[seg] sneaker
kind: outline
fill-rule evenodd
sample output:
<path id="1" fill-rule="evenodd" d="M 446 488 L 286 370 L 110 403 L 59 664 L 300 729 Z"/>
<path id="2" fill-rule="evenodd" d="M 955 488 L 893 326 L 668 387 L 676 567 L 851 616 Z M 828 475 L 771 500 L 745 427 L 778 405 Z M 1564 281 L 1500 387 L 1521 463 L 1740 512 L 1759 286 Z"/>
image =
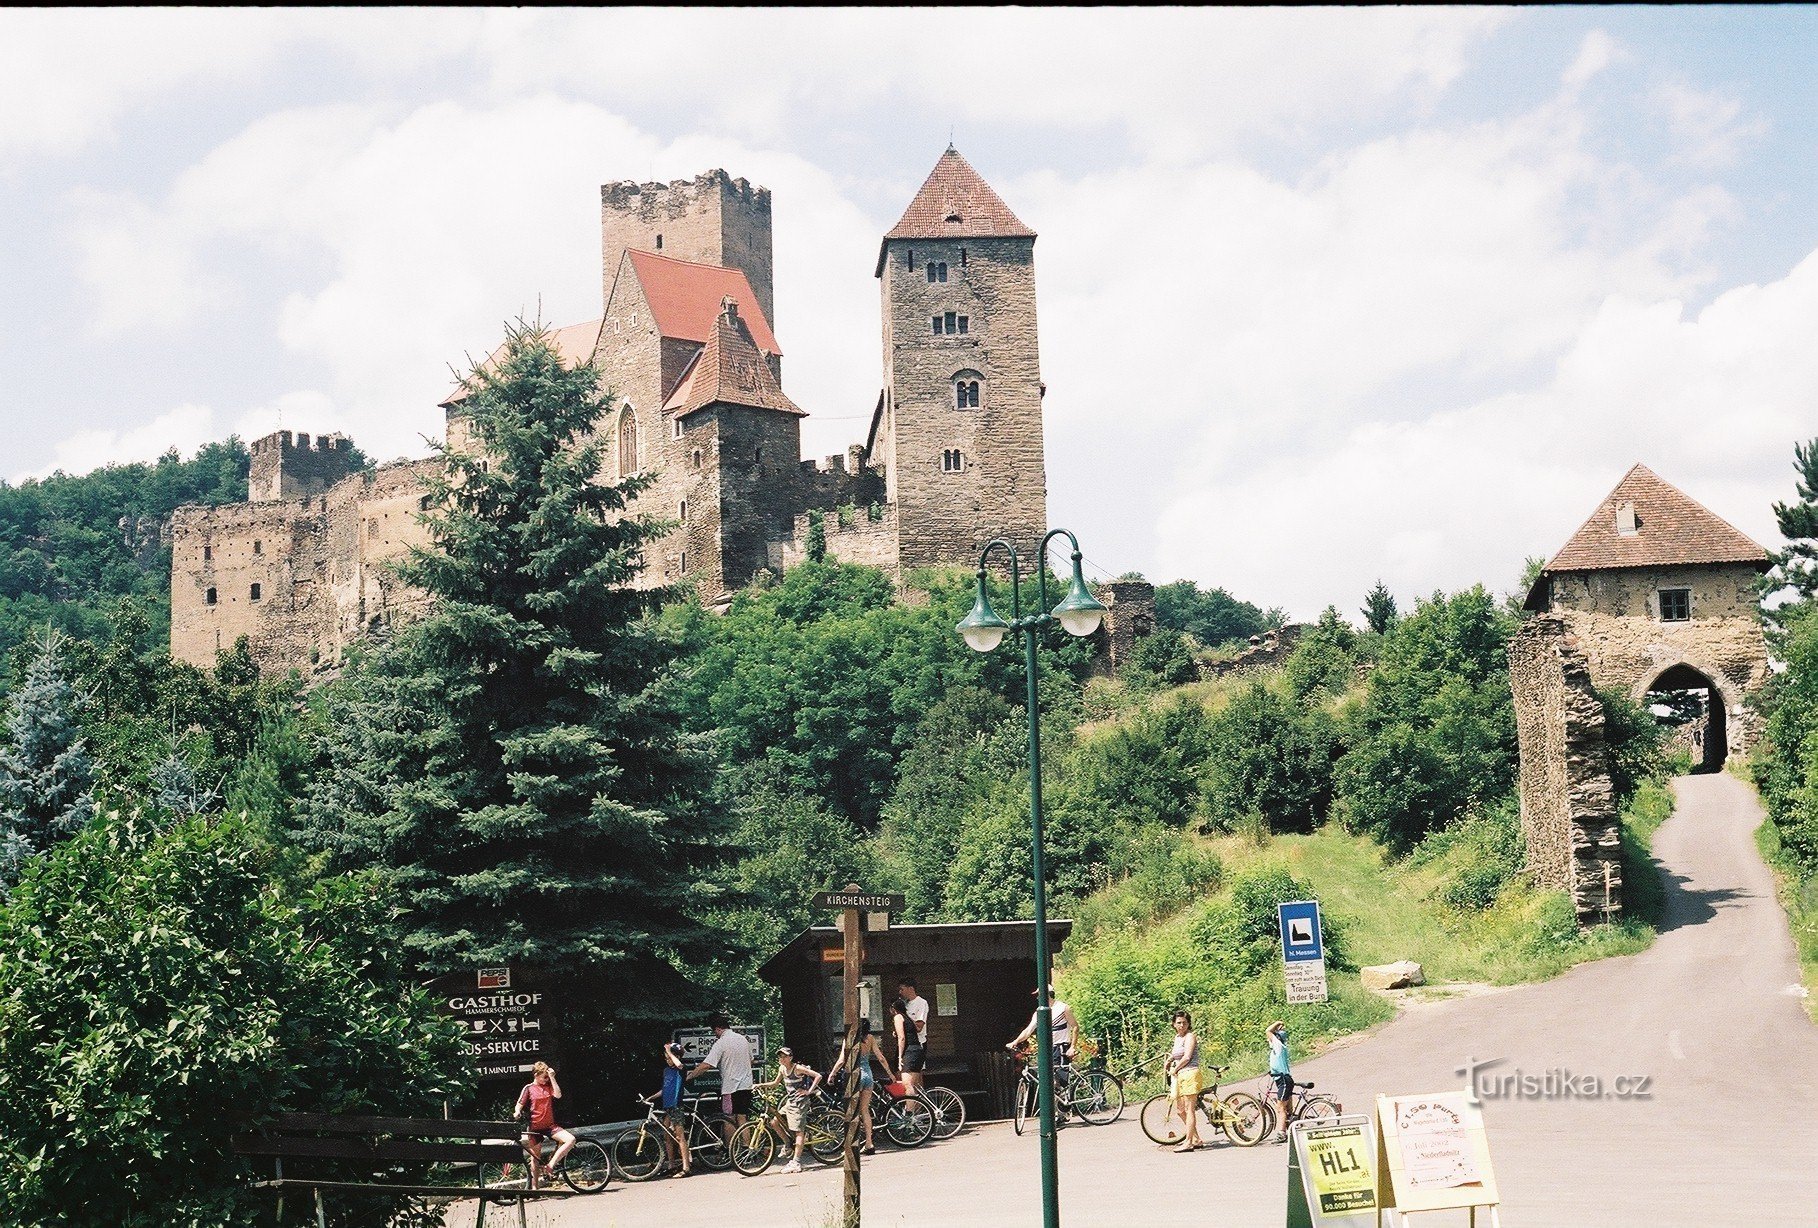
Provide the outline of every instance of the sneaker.
<path id="1" fill-rule="evenodd" d="M 782 1168 L 782 1172 L 786 1174 L 798 1174 L 802 1172 L 803 1168 L 799 1160 L 793 1160 Z"/>
<path id="2" fill-rule="evenodd" d="M 1273 1141 L 1277 1143 L 1285 1143 L 1288 1139 L 1288 1134 L 1284 1131 L 1275 1134 Z"/>

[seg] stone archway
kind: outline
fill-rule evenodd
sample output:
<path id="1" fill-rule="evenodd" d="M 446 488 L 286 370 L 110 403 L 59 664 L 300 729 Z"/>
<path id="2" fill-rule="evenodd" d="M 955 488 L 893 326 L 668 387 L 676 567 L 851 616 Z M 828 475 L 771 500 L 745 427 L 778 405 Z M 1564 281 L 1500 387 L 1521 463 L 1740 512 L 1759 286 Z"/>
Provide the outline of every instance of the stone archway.
<path id="1" fill-rule="evenodd" d="M 1629 691 L 1630 699 L 1647 706 L 1651 692 L 1703 691 L 1707 694 L 1709 714 L 1705 742 L 1711 742 L 1714 729 L 1717 745 L 1712 750 L 1715 760 L 1714 766 L 1697 766 L 1695 771 L 1719 770 L 1729 755 L 1746 751 L 1748 738 L 1748 712 L 1744 705 L 1744 694 L 1732 677 L 1699 656 L 1681 651 L 1669 653 L 1656 651 L 1653 658 L 1655 666 L 1644 671 Z M 1695 765 L 1704 761 L 1695 756 Z"/>
<path id="2" fill-rule="evenodd" d="M 1721 771 L 1729 752 L 1728 699 L 1721 684 L 1710 674 L 1682 661 L 1666 667 L 1639 688 L 1641 702 L 1669 729 L 1669 744 L 1690 751 L 1695 774 Z"/>

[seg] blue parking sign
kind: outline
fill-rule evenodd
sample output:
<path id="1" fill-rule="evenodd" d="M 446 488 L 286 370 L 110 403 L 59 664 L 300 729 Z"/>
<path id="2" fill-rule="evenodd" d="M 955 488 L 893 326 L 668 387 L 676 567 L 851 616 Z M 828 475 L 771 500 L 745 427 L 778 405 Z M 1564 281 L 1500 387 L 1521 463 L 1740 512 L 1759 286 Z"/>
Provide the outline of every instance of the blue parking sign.
<path id="1" fill-rule="evenodd" d="M 1318 901 L 1297 901 L 1278 904 L 1279 921 L 1285 962 L 1292 963 L 1323 960 L 1323 942 Z"/>

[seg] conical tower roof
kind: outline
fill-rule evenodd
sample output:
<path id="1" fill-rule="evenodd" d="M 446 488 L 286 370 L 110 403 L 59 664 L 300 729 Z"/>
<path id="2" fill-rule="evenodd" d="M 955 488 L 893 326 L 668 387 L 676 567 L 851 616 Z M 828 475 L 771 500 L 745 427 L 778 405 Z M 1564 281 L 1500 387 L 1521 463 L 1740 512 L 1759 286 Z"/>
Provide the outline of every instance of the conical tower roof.
<path id="1" fill-rule="evenodd" d="M 739 312 L 737 304 L 729 295 L 723 302 L 721 312 L 704 345 L 684 371 L 664 409 L 681 417 L 717 403 L 777 411 L 802 416 L 807 415 L 783 393 L 768 361 L 753 340 L 752 333 Z"/>
<path id="2" fill-rule="evenodd" d="M 958 151 L 949 145 L 895 226 L 886 234 L 880 247 L 879 268 L 881 272 L 885 246 L 890 240 L 999 237 L 1036 237 L 1036 232 L 1023 223 Z"/>

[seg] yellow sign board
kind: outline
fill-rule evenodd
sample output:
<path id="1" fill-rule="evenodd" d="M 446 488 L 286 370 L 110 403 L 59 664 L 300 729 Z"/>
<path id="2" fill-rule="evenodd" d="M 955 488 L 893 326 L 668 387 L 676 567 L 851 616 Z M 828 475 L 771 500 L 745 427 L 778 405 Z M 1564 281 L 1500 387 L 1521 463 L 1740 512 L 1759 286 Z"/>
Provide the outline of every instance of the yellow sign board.
<path id="1" fill-rule="evenodd" d="M 1378 1205 L 1407 1212 L 1494 1206 L 1500 1202 L 1480 1106 L 1472 1103 L 1466 1091 L 1414 1096 L 1377 1096 L 1377 1148 L 1380 1160 L 1377 1182 Z"/>

